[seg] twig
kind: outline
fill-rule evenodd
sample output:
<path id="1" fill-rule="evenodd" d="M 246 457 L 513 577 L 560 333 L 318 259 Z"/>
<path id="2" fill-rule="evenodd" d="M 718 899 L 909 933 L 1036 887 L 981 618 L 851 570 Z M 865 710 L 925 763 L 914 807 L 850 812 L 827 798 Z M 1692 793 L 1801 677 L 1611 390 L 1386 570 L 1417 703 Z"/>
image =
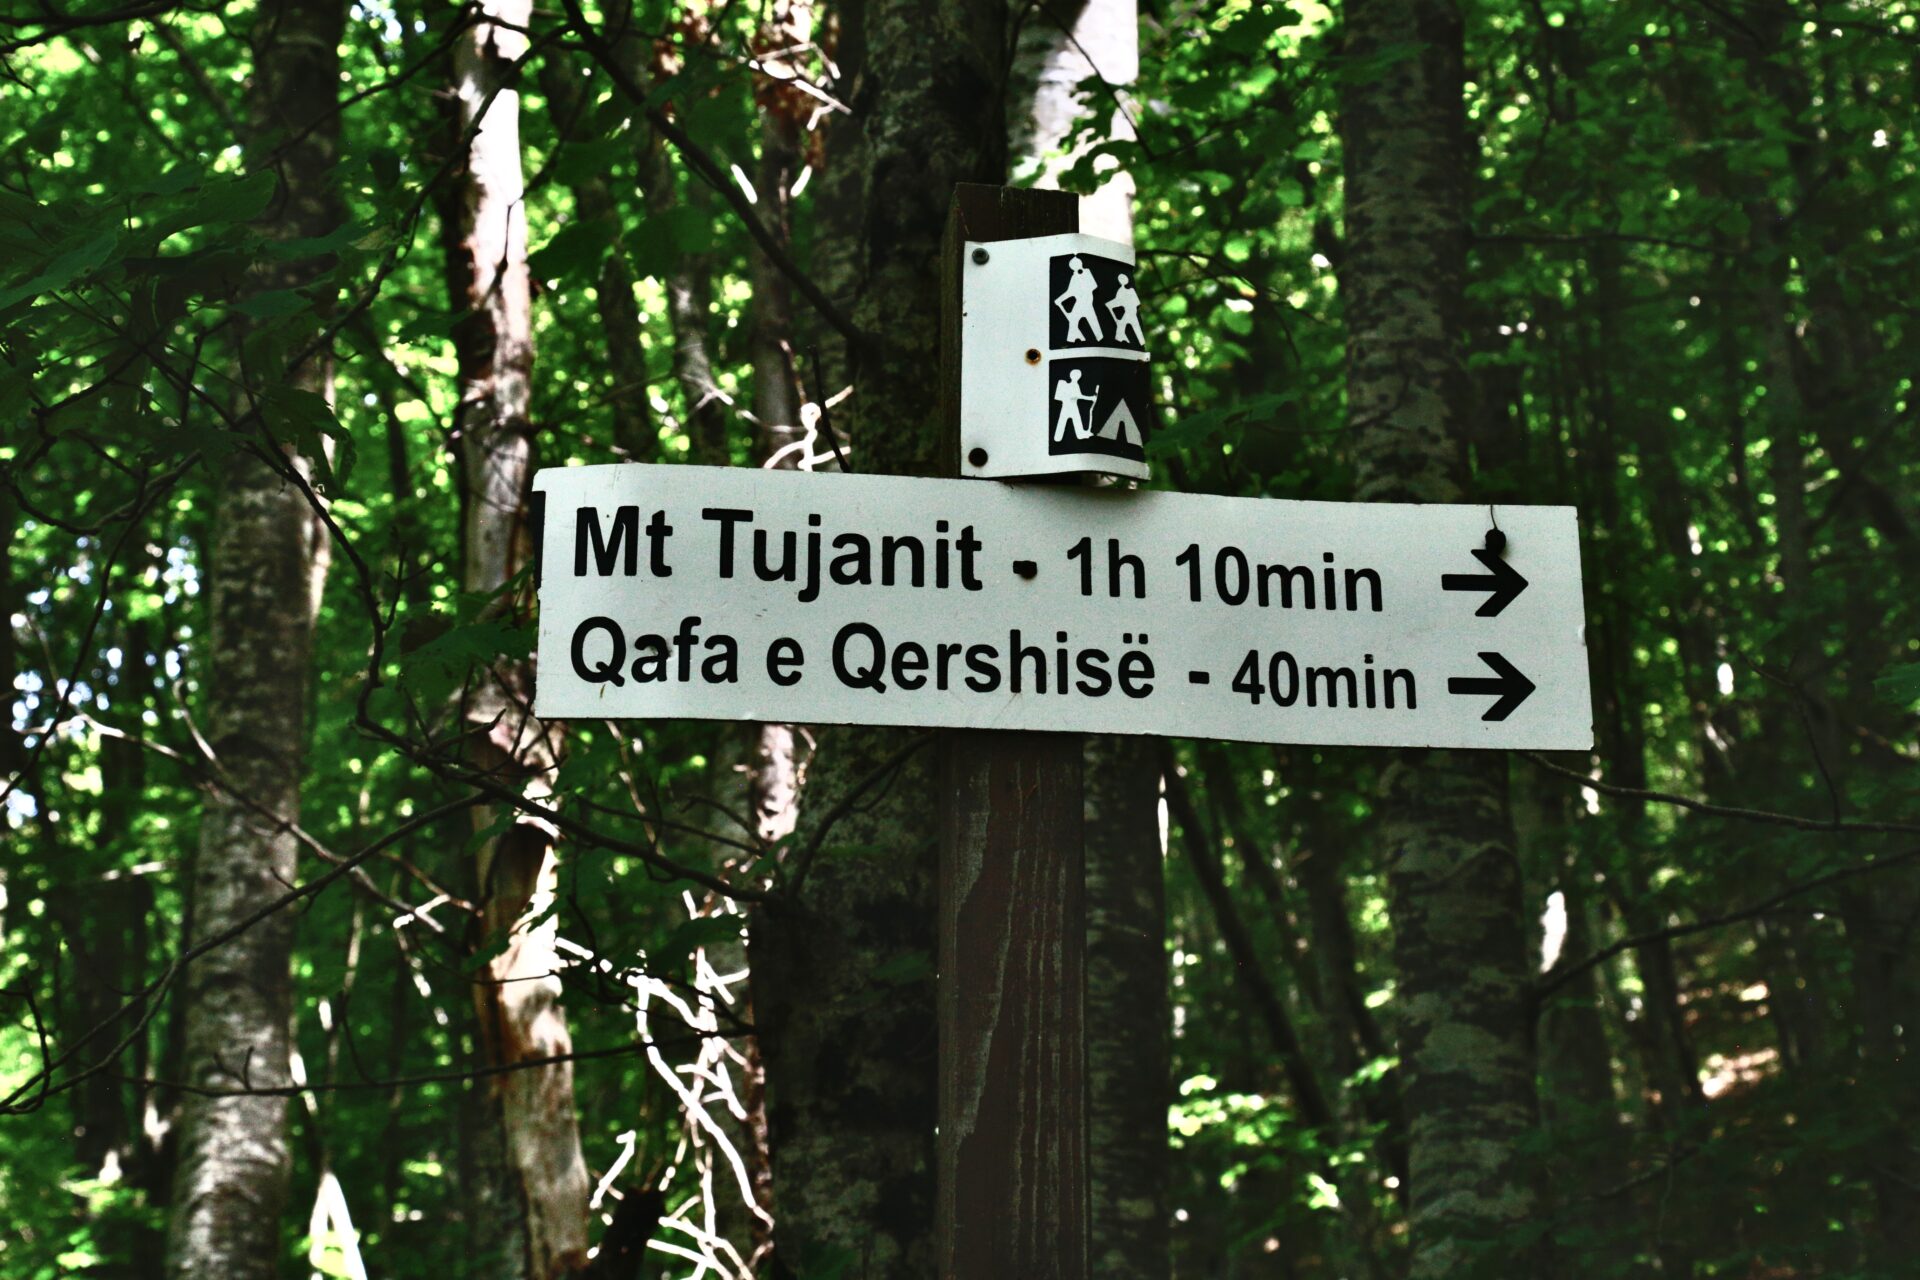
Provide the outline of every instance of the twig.
<path id="1" fill-rule="evenodd" d="M 1770 811 L 1713 804 L 1677 794 L 1610 784 L 1552 762 L 1537 753 L 1523 752 L 1524 757 L 1543 770 L 1577 782 L 1582 786 L 1611 797 L 1669 804 L 1705 815 L 1788 827 L 1793 829 L 1837 833 L 1873 833 L 1920 834 L 1920 825 L 1915 823 L 1816 819 Z"/>
<path id="2" fill-rule="evenodd" d="M 1578 961 L 1556 967 L 1535 984 L 1534 993 L 1537 1001 L 1555 992 L 1579 975 L 1626 951 L 1763 916 L 1791 899 L 1846 880 L 1910 862 L 1920 857 L 1920 846 L 1839 870 L 1791 886 L 1761 901 L 1731 912 L 1669 927 L 1618 941 Z"/>
<path id="3" fill-rule="evenodd" d="M 145 984 L 118 1008 L 74 1041 L 63 1053 L 0 1100 L 0 1115 L 33 1111 L 47 1095 L 64 1091 L 104 1069 L 116 1059 L 117 1051 L 92 1067 L 76 1072 L 55 1084 L 45 1084 L 45 1075 L 71 1061 L 81 1048 L 130 1010 L 164 990 L 192 960 L 230 942 L 262 921 L 288 907 L 317 895 L 351 870 L 410 833 L 479 803 L 479 797 L 469 795 L 455 799 L 408 819 L 328 871 L 285 892 L 235 924 L 188 947 L 158 977 Z M 21 1105 L 17 1100 L 38 1087 L 40 1092 L 31 1105 Z"/>
<path id="4" fill-rule="evenodd" d="M 866 792 L 900 768 L 913 755 L 934 741 L 936 735 L 930 732 L 920 733 L 893 753 L 858 783 L 840 796 L 825 813 L 808 841 L 793 857 L 787 891 L 789 896 L 797 898 L 812 864 L 832 828 L 849 813 Z"/>
<path id="5" fill-rule="evenodd" d="M 770 262 L 796 286 L 823 319 L 848 342 L 859 348 L 874 344 L 825 293 L 818 284 L 797 265 L 766 226 L 723 168 L 649 96 L 612 54 L 607 41 L 585 17 L 578 0 L 563 0 L 570 27 L 580 35 L 594 61 L 606 72 L 615 86 L 639 109 L 656 131 L 674 145 L 693 171 L 727 202 Z"/>

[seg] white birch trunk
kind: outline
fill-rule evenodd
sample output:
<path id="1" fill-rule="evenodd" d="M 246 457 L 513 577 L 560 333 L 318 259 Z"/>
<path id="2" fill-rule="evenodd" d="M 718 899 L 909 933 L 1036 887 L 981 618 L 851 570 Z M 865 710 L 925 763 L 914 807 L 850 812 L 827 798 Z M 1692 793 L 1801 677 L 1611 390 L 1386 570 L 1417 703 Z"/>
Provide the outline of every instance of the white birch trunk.
<path id="1" fill-rule="evenodd" d="M 454 65 L 461 126 L 473 131 L 462 193 L 459 260 L 469 314 L 455 335 L 462 384 L 457 429 L 465 498 L 463 587 L 470 592 L 497 592 L 526 564 L 529 552 L 528 496 L 533 464 L 533 430 L 528 418 L 533 350 L 516 63 L 526 55 L 531 0 L 492 0 L 481 7 L 490 20 L 471 28 L 454 46 Z M 474 1224 L 496 1234 L 501 1272 L 548 1280 L 585 1265 L 589 1182 L 579 1143 L 570 1064 L 562 1063 L 489 1076 L 477 1086 L 504 1136 L 504 1170 L 479 1160 L 471 1204 L 510 1221 Z M 572 1045 L 561 1002 L 555 921 L 526 927 L 551 905 L 557 884 L 555 828 L 537 815 L 526 814 L 478 851 L 476 874 L 484 938 L 510 938 L 475 987 L 483 1064 L 497 1066 L 569 1053 Z M 531 716 L 531 671 L 523 664 L 501 664 L 474 683 L 464 706 L 470 763 L 539 802 L 548 801 L 559 757 L 560 728 Z M 495 815 L 476 808 L 475 822 L 488 825 Z M 524 1246 L 524 1267 L 511 1256 L 517 1243 Z"/>

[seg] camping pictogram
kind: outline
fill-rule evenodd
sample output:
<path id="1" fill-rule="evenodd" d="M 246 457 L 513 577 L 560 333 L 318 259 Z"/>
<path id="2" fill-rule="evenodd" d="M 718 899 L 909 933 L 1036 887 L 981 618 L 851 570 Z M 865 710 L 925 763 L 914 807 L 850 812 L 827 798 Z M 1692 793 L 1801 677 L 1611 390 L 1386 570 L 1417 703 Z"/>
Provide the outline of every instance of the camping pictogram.
<path id="1" fill-rule="evenodd" d="M 1050 368 L 1053 421 L 1048 437 L 1051 456 L 1086 454 L 1143 461 L 1150 388 L 1149 365 L 1142 359 L 1095 355 L 1079 355 L 1051 360 Z"/>

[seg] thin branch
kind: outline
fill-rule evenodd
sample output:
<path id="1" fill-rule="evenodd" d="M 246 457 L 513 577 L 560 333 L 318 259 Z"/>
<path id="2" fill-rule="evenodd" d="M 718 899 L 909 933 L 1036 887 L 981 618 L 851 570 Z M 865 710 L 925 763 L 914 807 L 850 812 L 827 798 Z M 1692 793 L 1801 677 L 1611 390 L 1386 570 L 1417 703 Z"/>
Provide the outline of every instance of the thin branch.
<path id="1" fill-rule="evenodd" d="M 194 459 L 189 459 L 151 484 L 144 478 L 133 503 L 129 504 L 126 524 L 110 550 L 100 574 L 100 593 L 64 683 L 60 686 L 48 729 L 39 739 L 21 769 L 0 788 L 1 803 L 35 773 L 48 745 L 53 739 L 70 703 L 82 669 L 93 655 L 93 641 L 111 596 L 114 570 L 127 541 L 141 525 L 141 518 L 149 507 L 172 487 Z"/>
<path id="2" fill-rule="evenodd" d="M 1600 781 L 1578 771 L 1553 763 L 1537 753 L 1523 752 L 1524 757 L 1543 770 L 1568 779 L 1609 797 L 1668 804 L 1710 816 L 1788 827 L 1792 829 L 1833 833 L 1920 834 L 1920 824 L 1899 822 L 1849 821 L 1810 818 L 1770 811 L 1714 804 L 1672 793 L 1625 787 Z"/>
<path id="3" fill-rule="evenodd" d="M 1768 914 L 1789 900 L 1837 883 L 1908 863 L 1920 858 L 1920 846 L 1822 875 L 1789 887 L 1763 900 L 1737 910 L 1687 923 L 1675 925 L 1618 941 L 1578 961 L 1555 967 L 1534 986 L 1536 1002 L 1552 994 L 1581 974 L 1625 952 L 1652 944 L 1718 928 Z"/>
<path id="4" fill-rule="evenodd" d="M 924 732 L 914 736 L 910 741 L 890 755 L 865 777 L 839 797 L 825 813 L 806 844 L 797 853 L 790 864 L 791 872 L 787 889 L 789 896 L 797 898 L 812 864 L 834 826 L 852 811 L 855 805 L 870 789 L 888 778 L 916 753 L 934 741 L 936 736 L 933 732 Z"/>
<path id="5" fill-rule="evenodd" d="M 117 1050 L 92 1067 L 79 1071 L 52 1085 L 45 1084 L 45 1073 L 62 1067 L 77 1055 L 78 1051 L 118 1019 L 167 987 L 191 961 L 225 944 L 281 910 L 319 894 L 350 871 L 406 835 L 479 803 L 479 797 L 466 795 L 409 818 L 322 875 L 291 888 L 235 924 L 188 947 L 158 977 L 145 984 L 120 1007 L 72 1042 L 61 1055 L 0 1099 L 0 1115 L 33 1111 L 47 1095 L 68 1090 L 83 1080 L 102 1071 L 117 1058 Z M 38 1094 L 31 1104 L 20 1105 L 18 1099 L 38 1088 Z"/>
<path id="6" fill-rule="evenodd" d="M 176 0 L 153 0 L 149 3 L 131 5 L 97 15 L 73 17 L 57 14 L 48 8 L 48 16 L 22 18 L 0 15 L 0 25 L 18 27 L 40 24 L 42 29 L 33 35 L 20 37 L 0 45 L 0 58 L 77 31 L 164 15 L 185 7 Z"/>
<path id="7" fill-rule="evenodd" d="M 606 72 L 615 86 L 639 109 L 655 130 L 675 146 L 690 168 L 730 206 L 769 261 L 788 278 L 828 324 L 852 345 L 863 348 L 874 344 L 798 265 L 760 219 L 753 207 L 720 164 L 665 112 L 618 62 L 605 37 L 585 18 L 578 0 L 563 0 L 570 27 L 580 35 L 593 59 Z"/>
<path id="8" fill-rule="evenodd" d="M 474 1068 L 396 1077 L 270 1086 L 245 1084 L 237 1088 L 219 1088 L 169 1080 L 114 1074 L 114 1078 L 147 1087 L 165 1088 L 201 1097 L 293 1097 L 308 1092 L 339 1092 L 364 1089 L 396 1089 L 432 1083 L 458 1083 L 578 1061 L 587 1061 L 635 1055 L 655 1046 L 666 1046 L 749 1033 L 717 1030 L 694 1032 L 685 1037 L 662 1039 L 648 1038 L 621 1045 L 563 1053 Z"/>
<path id="9" fill-rule="evenodd" d="M 101 736 L 115 738 L 175 763 L 212 789 L 219 790 L 279 830 L 284 830 L 308 851 L 330 865 L 347 867 L 351 880 L 368 897 L 406 918 L 420 920 L 437 934 L 445 935 L 445 927 L 423 913 L 423 909 L 399 900 L 383 891 L 360 866 L 349 866 L 350 857 L 335 852 L 297 823 L 283 821 L 271 808 L 233 785 L 220 770 L 217 759 L 205 754 L 199 760 L 162 743 L 137 736 L 82 713 L 75 718 L 93 727 Z M 417 868 L 396 855 L 385 855 L 449 904 L 470 914 L 477 914 L 472 904 L 445 891 Z M 205 741 L 196 734 L 196 744 L 205 753 Z"/>

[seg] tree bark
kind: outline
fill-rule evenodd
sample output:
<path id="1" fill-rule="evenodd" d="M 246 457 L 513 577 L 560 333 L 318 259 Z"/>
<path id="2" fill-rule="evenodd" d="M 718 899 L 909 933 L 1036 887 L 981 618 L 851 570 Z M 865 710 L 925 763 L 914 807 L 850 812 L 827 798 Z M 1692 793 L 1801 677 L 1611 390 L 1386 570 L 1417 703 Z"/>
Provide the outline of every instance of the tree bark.
<path id="1" fill-rule="evenodd" d="M 1160 767 L 1155 742 L 1144 737 L 1089 736 L 1085 752 L 1086 1001 L 1092 1274 L 1105 1280 L 1166 1280 L 1170 1265 L 1167 1109 L 1171 1100 L 1170 981 L 1166 948 L 1166 900 L 1158 813 Z"/>
<path id="2" fill-rule="evenodd" d="M 1310 752 L 1280 748 L 1274 753 L 1280 776 L 1303 804 L 1301 842 L 1292 860 L 1293 872 L 1308 900 L 1309 931 L 1321 994 L 1320 1005 L 1333 1040 L 1335 1068 L 1341 1079 L 1350 1078 L 1361 1066 L 1392 1055 L 1387 1036 L 1364 998 L 1358 948 L 1345 889 L 1345 843 L 1332 831 L 1330 798 L 1319 785 L 1322 770 Z M 1396 1195 L 1404 1205 L 1408 1191 L 1406 1125 L 1398 1072 L 1393 1072 L 1355 1091 L 1364 1119 L 1379 1127 L 1376 1144 L 1381 1170 L 1397 1179 Z"/>
<path id="3" fill-rule="evenodd" d="M 1535 1194 L 1518 1152 L 1535 1114 L 1525 919 L 1507 806 L 1506 759 L 1493 753 L 1419 750 L 1398 753 L 1385 767 L 1380 785 L 1379 834 L 1386 847 L 1399 983 L 1397 999 L 1409 1132 L 1412 1279 L 1533 1272 L 1533 1248 L 1516 1242 L 1535 1212 Z M 1360 499 L 1444 502 L 1465 498 L 1466 382 L 1460 324 L 1464 300 L 1468 162 L 1463 114 L 1463 34 L 1458 7 L 1435 0 L 1349 0 L 1340 119 L 1346 166 L 1346 252 L 1341 281 L 1348 328 L 1348 409 Z"/>
<path id="4" fill-rule="evenodd" d="M 605 358 L 611 383 L 608 393 L 614 444 L 624 461 L 655 462 L 659 443 L 648 400 L 650 381 L 642 339 L 643 324 L 635 294 L 636 280 L 622 244 L 620 214 L 609 179 L 597 173 L 580 177 L 570 185 L 578 221 L 605 225 L 612 247 L 604 259 L 596 283 L 596 312 L 603 328 Z M 543 58 L 539 79 L 558 134 L 564 141 L 578 132 L 583 115 L 593 106 L 577 64 L 556 53 Z"/>
<path id="5" fill-rule="evenodd" d="M 715 378 L 712 353 L 712 260 L 705 254 L 681 255 L 664 279 L 669 324 L 673 338 L 673 368 L 684 406 L 682 428 L 689 441 L 688 460 L 698 464 L 725 466 L 731 457 L 728 435 L 731 404 Z M 661 141 L 649 159 L 648 208 L 653 217 L 682 206 L 699 215 L 709 215 L 708 189 L 695 182 L 682 194 L 675 177 L 676 158 Z"/>
<path id="6" fill-rule="evenodd" d="M 325 561 L 325 532 L 301 487 L 253 452 L 232 453 L 220 478 L 210 563 L 212 651 L 205 717 L 217 764 L 233 787 L 208 794 L 191 889 L 195 938 L 217 934 L 252 916 L 296 880 L 296 843 L 285 825 L 298 820 L 318 571 Z M 179 1157 L 171 1198 L 167 1265 L 170 1276 L 271 1280 L 281 1271 L 281 1220 L 290 1166 L 285 1098 L 191 1094 L 182 1105 Z M 247 98 L 257 145 L 278 148 L 279 191 L 261 220 L 266 234 L 282 241 L 321 236 L 333 230 L 341 214 L 329 184 L 340 136 L 335 114 L 344 8 L 333 0 L 269 0 L 255 19 L 255 67 Z M 204 1090 L 239 1090 L 288 1084 L 293 914 L 281 910 L 199 959 L 187 972 L 184 1078 Z M 262 290 L 309 285 L 325 273 L 326 263 L 297 259 L 262 270 Z M 284 375 L 287 387 L 330 395 L 330 367 L 319 357 Z M 273 389 L 281 370 L 246 370 L 254 394 Z M 284 464 L 304 471 L 305 463 L 288 452 Z"/>
<path id="7" fill-rule="evenodd" d="M 1614 1085 L 1613 1061 L 1598 974 L 1590 968 L 1539 1001 L 1536 1027 L 1542 1124 L 1549 1138 L 1548 1174 L 1555 1189 L 1553 1248 L 1558 1266 L 1582 1265 L 1591 1275 L 1629 1275 L 1637 1242 L 1630 1198 L 1606 1193 L 1626 1181 L 1630 1171 Z M 1544 909 L 1557 891 L 1563 920 L 1555 954 L 1535 957 L 1535 968 L 1585 958 L 1597 947 L 1589 920 L 1589 890 L 1593 880 L 1571 838 L 1571 793 L 1535 769 L 1517 776 L 1513 807 L 1517 841 L 1523 863 L 1533 878 L 1529 900 Z M 1543 927 L 1538 946 L 1544 951 L 1548 939 Z"/>
<path id="8" fill-rule="evenodd" d="M 830 831 L 797 899 L 757 912 L 751 924 L 754 1002 L 767 1072 L 778 1219 L 775 1247 L 780 1269 L 797 1274 L 838 1260 L 865 1280 L 931 1276 L 936 1083 L 932 976 L 935 834 L 926 814 L 934 784 L 929 751 L 889 767 L 911 735 L 891 730 L 824 730 L 809 772 L 810 802 L 802 816 L 799 844 L 848 789 L 883 774 L 888 780 Z M 932 475 L 938 464 L 939 251 L 955 182 L 1001 180 L 1006 150 L 999 102 L 1006 8 L 995 0 L 879 0 L 842 11 L 837 91 L 852 107 L 828 140 L 834 171 L 822 185 L 820 248 L 812 262 L 824 289 L 850 309 L 869 340 L 852 351 L 822 343 L 855 393 L 835 418 L 858 471 Z"/>
<path id="9" fill-rule="evenodd" d="M 783 246 L 791 245 L 792 192 L 804 167 L 805 122 L 813 115 L 814 101 L 788 81 L 807 72 L 801 52 L 811 37 L 812 5 L 801 0 L 776 0 L 761 22 L 753 45 L 762 70 L 754 88 L 761 124 L 761 150 L 755 178 L 757 206 L 769 230 Z M 781 450 L 803 439 L 790 281 L 762 252 L 750 255 L 752 406 L 757 435 L 752 458 L 755 465 L 797 469 L 808 449 Z M 789 723 L 763 723 L 752 726 L 753 741 L 747 767 L 748 811 L 759 839 L 773 845 L 790 837 L 798 821 L 805 769 L 801 745 L 805 733 Z M 773 1253 L 773 1229 L 768 1224 L 775 1210 L 766 1064 L 758 1037 L 743 1043 L 746 1158 L 755 1201 L 766 1216 L 753 1216 L 754 1262 Z M 814 399 L 825 401 L 832 388 L 813 388 Z"/>
<path id="10" fill-rule="evenodd" d="M 1165 1280 L 1170 1266 L 1166 1109 L 1170 1095 L 1170 986 L 1165 944 L 1165 893 L 1159 819 L 1160 764 L 1154 743 L 1138 737 L 1091 735 L 1086 739 L 1084 841 L 1087 937 L 1088 1171 L 1092 1197 L 1093 1274 L 1118 1280 Z M 1096 70 L 1114 85 L 1132 80 L 1138 64 L 1138 13 L 1134 0 L 1077 0 L 1029 13 L 1017 37 L 1007 98 L 1016 106 L 1008 121 L 1010 149 L 1016 169 L 1037 168 L 1036 186 L 1056 189 L 1068 159 L 1057 155 L 1083 111 L 1073 89 Z M 1079 202 L 1080 230 L 1132 243 L 1132 183 L 1123 172 Z M 1090 109 L 1116 114 L 1116 128 L 1127 128 L 1109 98 L 1097 98 Z"/>
<path id="11" fill-rule="evenodd" d="M 776 0 L 756 33 L 754 49 L 763 71 L 755 83 L 755 103 L 760 115 L 760 154 L 754 183 L 758 210 L 769 230 L 783 246 L 790 242 L 792 226 L 792 191 L 804 166 L 805 126 L 818 102 L 787 81 L 806 72 L 799 51 L 810 40 L 811 6 L 798 0 Z M 763 253 L 750 255 L 752 405 L 758 436 L 754 459 L 763 463 L 782 447 L 800 438 L 801 428 L 793 345 L 792 288 L 786 277 Z M 814 398 L 824 401 L 834 388 L 814 388 Z"/>
<path id="12" fill-rule="evenodd" d="M 454 310 L 467 313 L 454 333 L 461 388 L 456 424 L 463 492 L 463 588 L 470 593 L 497 594 L 489 609 L 519 613 L 527 601 L 496 596 L 526 564 L 530 553 L 528 500 L 535 434 L 528 416 L 533 353 L 517 84 L 531 0 L 490 0 L 479 23 L 461 34 L 452 51 L 460 127 L 473 131 L 458 197 L 449 261 Z M 586 1264 L 588 1179 L 580 1148 L 570 1063 L 500 1073 L 476 1083 L 470 1102 L 485 1119 L 472 1130 L 467 1188 L 470 1227 L 493 1274 L 548 1280 Z M 557 883 L 556 831 L 551 823 L 525 811 L 479 849 L 474 868 L 480 948 L 500 946 L 475 981 L 479 1063 L 498 1067 L 571 1051 L 554 946 L 558 921 L 540 919 L 552 905 Z M 532 673 L 528 664 L 499 662 L 474 678 L 462 703 L 469 762 L 488 776 L 548 805 L 559 760 L 561 726 L 541 722 L 531 714 Z M 484 830 L 497 816 L 483 807 L 474 809 L 476 830 Z"/>
<path id="13" fill-rule="evenodd" d="M 1183 845 L 1214 915 L 1215 923 L 1235 965 L 1237 981 L 1265 1027 L 1304 1122 L 1330 1142 L 1337 1141 L 1339 1124 L 1279 991 L 1267 975 L 1251 935 L 1234 904 L 1214 840 L 1201 819 L 1171 761 L 1169 750 L 1162 744 L 1163 775 L 1170 815 L 1185 835 Z"/>

